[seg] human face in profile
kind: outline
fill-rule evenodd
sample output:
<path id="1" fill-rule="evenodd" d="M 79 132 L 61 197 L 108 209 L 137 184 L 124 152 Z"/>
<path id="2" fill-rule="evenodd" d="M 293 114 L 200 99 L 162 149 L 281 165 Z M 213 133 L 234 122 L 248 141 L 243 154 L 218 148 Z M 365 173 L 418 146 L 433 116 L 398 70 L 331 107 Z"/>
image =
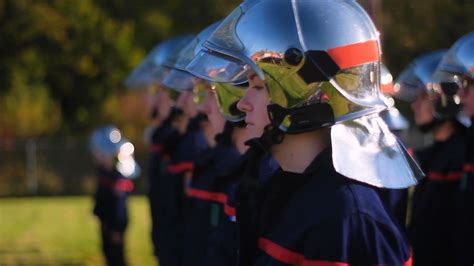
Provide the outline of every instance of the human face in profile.
<path id="1" fill-rule="evenodd" d="M 271 123 L 268 114 L 267 107 L 270 103 L 270 97 L 264 80 L 262 80 L 254 71 L 249 71 L 247 74 L 249 85 L 243 97 L 238 101 L 237 107 L 239 110 L 245 113 L 246 133 L 248 139 L 255 138 L 262 136 L 265 127 Z"/>
<path id="2" fill-rule="evenodd" d="M 414 116 L 415 124 L 419 126 L 427 124 L 433 121 L 434 117 L 433 116 L 433 107 L 431 101 L 427 92 L 423 91 L 423 92 L 419 93 L 416 98 L 414 102 L 411 103 L 411 108 L 414 114 Z"/>

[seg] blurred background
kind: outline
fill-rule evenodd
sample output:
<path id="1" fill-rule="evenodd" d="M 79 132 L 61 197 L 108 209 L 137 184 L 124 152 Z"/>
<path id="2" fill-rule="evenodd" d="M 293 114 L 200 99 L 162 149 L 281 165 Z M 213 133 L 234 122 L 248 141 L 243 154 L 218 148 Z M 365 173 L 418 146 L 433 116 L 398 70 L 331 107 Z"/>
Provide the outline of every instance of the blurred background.
<path id="1" fill-rule="evenodd" d="M 105 124 L 114 124 L 134 143 L 138 160 L 144 170 L 130 203 L 131 223 L 128 235 L 127 251 L 132 265 L 153 265 L 149 231 L 148 205 L 143 195 L 146 191 L 147 150 L 142 138 L 149 116 L 145 103 L 149 91 L 127 91 L 121 83 L 134 67 L 138 65 L 149 51 L 162 40 L 182 33 L 197 33 L 206 26 L 224 17 L 242 1 L 234 0 L 0 0 L 0 265 L 97 265 L 102 263 L 97 226 L 91 213 L 92 205 L 91 195 L 95 188 L 94 171 L 88 149 L 88 138 L 92 128 Z M 474 29 L 474 0 L 360 0 L 381 31 L 384 62 L 395 77 L 417 55 L 429 51 L 448 47 L 461 36 Z M 400 110 L 411 119 L 409 107 L 401 104 Z"/>

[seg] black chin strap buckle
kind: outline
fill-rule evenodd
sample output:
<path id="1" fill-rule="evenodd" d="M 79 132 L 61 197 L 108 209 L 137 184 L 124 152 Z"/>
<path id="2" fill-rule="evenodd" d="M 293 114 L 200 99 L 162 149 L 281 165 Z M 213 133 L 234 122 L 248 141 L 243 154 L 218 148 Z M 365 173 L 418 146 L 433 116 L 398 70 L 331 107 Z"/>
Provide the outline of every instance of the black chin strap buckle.
<path id="1" fill-rule="evenodd" d="M 257 149 L 262 152 L 264 153 L 268 152 L 270 147 L 275 144 L 278 144 L 282 142 L 284 137 L 284 133 L 280 130 L 270 124 L 265 127 L 264 132 L 261 137 L 247 140 L 244 144 L 250 147 Z"/>

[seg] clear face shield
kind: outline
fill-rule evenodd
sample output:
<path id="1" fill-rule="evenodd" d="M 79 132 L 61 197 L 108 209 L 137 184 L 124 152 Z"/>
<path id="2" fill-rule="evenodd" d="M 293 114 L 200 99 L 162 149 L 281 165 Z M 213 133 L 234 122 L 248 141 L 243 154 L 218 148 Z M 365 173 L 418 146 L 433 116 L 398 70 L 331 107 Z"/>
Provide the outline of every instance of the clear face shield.
<path id="1" fill-rule="evenodd" d="M 184 71 L 183 71 L 176 69 L 172 69 L 166 76 L 163 81 L 163 85 L 169 88 L 180 91 L 189 90 L 193 88 L 199 81 L 196 77 Z"/>
<path id="2" fill-rule="evenodd" d="M 147 57 L 137 68 L 133 70 L 131 74 L 128 76 L 124 82 L 124 84 L 127 88 L 136 89 L 146 88 L 154 85 L 161 84 L 164 78 L 170 71 L 170 69 L 166 67 L 156 65 Z"/>

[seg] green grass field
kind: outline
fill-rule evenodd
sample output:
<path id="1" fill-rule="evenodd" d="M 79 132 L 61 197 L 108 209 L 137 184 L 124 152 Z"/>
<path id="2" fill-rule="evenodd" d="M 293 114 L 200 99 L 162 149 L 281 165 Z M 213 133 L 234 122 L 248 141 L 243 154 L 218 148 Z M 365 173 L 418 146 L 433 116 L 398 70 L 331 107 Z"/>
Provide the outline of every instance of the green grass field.
<path id="1" fill-rule="evenodd" d="M 0 266 L 13 265 L 105 265 L 101 252 L 98 220 L 91 213 L 93 205 L 92 197 L 84 196 L 80 197 L 53 197 L 0 199 Z M 148 203 L 145 197 L 139 196 L 130 197 L 128 205 L 130 221 L 126 234 L 126 254 L 129 265 L 145 266 L 157 264 L 152 254 L 152 246 L 150 238 L 150 223 Z"/>

